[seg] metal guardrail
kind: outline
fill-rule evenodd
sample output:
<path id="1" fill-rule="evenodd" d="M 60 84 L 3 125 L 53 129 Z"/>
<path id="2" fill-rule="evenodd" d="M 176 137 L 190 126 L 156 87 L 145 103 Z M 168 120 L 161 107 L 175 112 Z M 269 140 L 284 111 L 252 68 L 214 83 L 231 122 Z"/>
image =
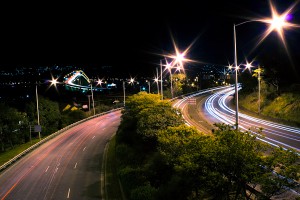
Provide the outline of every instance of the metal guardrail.
<path id="1" fill-rule="evenodd" d="M 14 157 L 7 162 L 0 166 L 0 172 L 4 170 L 15 162 L 19 159 L 39 146 L 53 138 L 71 128 L 79 124 L 94 118 L 110 113 L 120 110 L 124 109 L 122 108 L 118 108 L 108 111 L 104 112 L 81 120 L 67 126 L 53 133 L 30 147 Z"/>

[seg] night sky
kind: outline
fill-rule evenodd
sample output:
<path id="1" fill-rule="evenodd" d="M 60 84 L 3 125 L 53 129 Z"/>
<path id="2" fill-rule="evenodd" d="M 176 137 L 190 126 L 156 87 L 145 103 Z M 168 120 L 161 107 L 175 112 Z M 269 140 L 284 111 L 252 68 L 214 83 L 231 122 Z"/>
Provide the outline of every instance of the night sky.
<path id="1" fill-rule="evenodd" d="M 87 3 L 73 1 L 67 4 L 49 3 L 29 5 L 28 3 L 1 6 L 0 28 L 0 67 L 4 68 L 8 66 L 21 65 L 25 66 L 54 65 L 72 65 L 90 67 L 110 66 L 122 73 L 139 74 L 148 74 L 152 75 L 162 58 L 161 54 L 174 53 L 174 48 L 172 42 L 172 37 L 180 50 L 184 50 L 194 41 L 187 57 L 200 62 L 193 65 L 204 63 L 220 65 L 226 65 L 233 62 L 233 25 L 258 17 L 267 17 L 271 16 L 269 4 L 267 0 L 192 1 L 186 0 L 181 2 L 172 1 L 163 3 L 152 1 L 111 1 L 111 3 Z M 250 60 L 261 55 L 281 55 L 281 59 L 286 60 L 287 56 L 279 38 L 275 32 L 268 36 L 266 40 L 253 51 L 259 36 L 268 28 L 265 24 L 254 22 L 237 27 L 237 43 L 239 62 L 243 61 L 246 56 Z M 294 71 L 299 73 L 300 41 L 300 28 L 285 31 L 286 39 L 294 66 Z M 277 0 L 272 1 L 280 13 L 284 11 L 296 1 L 289 0 Z M 300 25 L 300 4 L 296 5 L 291 21 Z"/>

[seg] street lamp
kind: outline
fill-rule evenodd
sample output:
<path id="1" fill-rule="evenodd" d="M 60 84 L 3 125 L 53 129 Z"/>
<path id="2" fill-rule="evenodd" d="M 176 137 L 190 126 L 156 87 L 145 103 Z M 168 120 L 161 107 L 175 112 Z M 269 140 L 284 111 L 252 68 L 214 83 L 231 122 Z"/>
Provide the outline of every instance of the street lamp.
<path id="1" fill-rule="evenodd" d="M 158 68 L 156 68 L 157 76 L 155 77 L 155 81 L 157 84 L 157 93 L 159 96 L 159 83 L 158 76 L 159 78 L 158 73 Z"/>
<path id="2" fill-rule="evenodd" d="M 36 100 L 37 116 L 37 130 L 39 131 L 37 131 L 39 135 L 39 140 L 41 140 L 41 132 L 40 119 L 39 106 L 38 91 L 38 87 L 37 89 L 38 83 L 36 82 Z M 57 79 L 54 79 L 52 76 L 52 80 L 48 81 L 51 83 L 49 87 L 51 87 L 53 84 L 54 86 L 57 90 L 56 86 L 59 82 L 58 83 Z"/>
<path id="3" fill-rule="evenodd" d="M 170 79 L 171 91 L 171 96 L 173 100 L 173 95 L 174 97 L 173 92 L 173 83 L 172 72 L 172 68 L 171 64 L 166 61 L 167 65 L 166 63 L 166 67 L 169 71 L 170 75 Z"/>
<path id="4" fill-rule="evenodd" d="M 284 42 L 283 29 L 285 27 L 293 27 L 296 25 L 286 22 L 286 19 L 291 9 L 288 10 L 281 15 L 278 15 L 276 10 L 272 4 L 271 5 L 272 17 L 271 19 L 267 19 L 253 20 L 243 22 L 238 24 L 234 24 L 233 28 L 234 32 L 234 56 L 235 76 L 235 91 L 236 111 L 236 129 L 238 129 L 239 122 L 238 111 L 238 71 L 237 58 L 236 37 L 236 27 L 250 22 L 261 22 L 269 24 L 269 27 L 266 32 L 262 38 L 259 42 L 260 43 L 275 29 L 278 33 L 283 42 Z"/>
<path id="5" fill-rule="evenodd" d="M 93 108 L 93 115 L 95 115 L 95 109 L 94 100 L 93 93 L 92 82 L 93 81 L 89 80 L 90 84 L 91 93 Z"/>
<path id="6" fill-rule="evenodd" d="M 157 77 L 156 76 L 154 80 L 157 84 L 157 93 L 159 96 L 159 82 L 158 84 L 159 81 Z"/>
<path id="7" fill-rule="evenodd" d="M 124 104 L 123 104 L 125 108 L 125 97 L 126 97 L 125 90 L 125 81 L 123 81 L 123 95 L 124 101 L 123 99 L 124 103 Z M 134 83 L 134 79 L 132 77 L 129 82 L 129 83 L 133 84 Z"/>
<path id="8" fill-rule="evenodd" d="M 148 92 L 150 95 L 150 88 L 151 90 L 150 85 L 150 80 L 148 81 L 147 79 L 146 81 L 148 85 Z"/>
<path id="9" fill-rule="evenodd" d="M 40 127 L 39 112 L 39 105 L 38 96 L 37 83 L 36 84 L 36 99 L 37 113 L 37 117 L 38 127 Z M 40 131 L 38 132 L 39 136 L 39 140 L 41 140 L 41 136 Z"/>
<path id="10" fill-rule="evenodd" d="M 162 58 L 160 61 L 160 68 L 161 76 L 160 74 L 161 82 L 161 100 L 163 100 L 163 86 L 162 73 Z"/>

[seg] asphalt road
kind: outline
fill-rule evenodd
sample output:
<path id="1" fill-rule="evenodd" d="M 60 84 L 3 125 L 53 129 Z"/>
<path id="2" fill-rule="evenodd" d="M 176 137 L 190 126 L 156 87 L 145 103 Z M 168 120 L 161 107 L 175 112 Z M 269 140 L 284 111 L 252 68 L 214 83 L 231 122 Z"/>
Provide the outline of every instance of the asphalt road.
<path id="1" fill-rule="evenodd" d="M 291 148 L 300 151 L 300 128 L 285 125 L 265 120 L 247 115 L 239 111 L 239 128 L 244 131 L 247 130 L 251 130 L 253 134 L 259 135 L 256 138 L 273 146 L 280 146 L 284 148 Z M 205 113 L 204 117 L 209 120 L 209 119 L 213 119 L 214 122 L 216 122 L 234 125 L 236 123 L 236 119 L 235 110 L 232 110 L 229 105 L 234 97 L 234 87 L 228 89 L 216 92 L 216 93 L 209 96 L 206 100 L 202 108 Z M 257 134 L 259 128 L 262 128 L 262 132 Z"/>
<path id="2" fill-rule="evenodd" d="M 232 110 L 229 105 L 232 101 L 234 92 L 234 87 L 225 87 L 223 89 L 199 91 L 199 93 L 188 96 L 178 100 L 172 105 L 182 110 L 183 116 L 187 122 L 186 123 L 191 126 L 195 126 L 200 131 L 208 133 L 214 128 L 213 123 L 223 123 L 233 125 L 235 124 L 235 110 Z M 244 131 L 249 130 L 254 134 L 258 135 L 257 139 L 277 147 L 280 146 L 284 148 L 290 148 L 300 151 L 300 128 L 293 127 L 249 116 L 239 111 L 239 128 Z M 197 103 L 196 105 L 190 104 L 188 99 L 195 98 Z M 262 128 L 262 132 L 258 134 L 258 128 Z"/>
<path id="3" fill-rule="evenodd" d="M 102 167 L 103 163 L 103 154 L 106 145 L 118 128 L 120 121 L 121 112 L 117 111 L 89 120 L 70 129 L 42 145 L 24 157 L 2 173 L 0 176 L 0 199 L 23 200 L 35 200 L 52 199 L 56 200 L 67 199 L 104 199 L 104 180 Z"/>

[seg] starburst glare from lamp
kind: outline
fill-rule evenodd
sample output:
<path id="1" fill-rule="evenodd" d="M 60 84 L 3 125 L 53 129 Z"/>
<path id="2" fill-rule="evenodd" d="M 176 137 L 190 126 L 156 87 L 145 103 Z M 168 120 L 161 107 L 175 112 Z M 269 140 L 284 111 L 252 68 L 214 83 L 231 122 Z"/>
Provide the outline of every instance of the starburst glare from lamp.
<path id="1" fill-rule="evenodd" d="M 250 72 L 252 67 L 253 67 L 252 62 L 249 63 L 248 60 L 245 65 L 244 64 L 245 68 L 243 71 L 247 70 L 247 68 Z"/>
<path id="2" fill-rule="evenodd" d="M 97 85 L 100 85 L 101 86 L 103 82 L 101 81 L 103 80 L 99 79 L 98 78 Z"/>
<path id="3" fill-rule="evenodd" d="M 52 80 L 48 81 L 52 84 L 50 86 L 54 85 L 56 87 L 57 82 L 58 84 L 57 77 L 56 79 L 52 78 Z"/>
<path id="4" fill-rule="evenodd" d="M 268 28 L 263 35 L 258 44 L 259 44 L 274 30 L 276 30 L 283 43 L 285 47 L 286 48 L 287 48 L 286 45 L 284 33 L 284 29 L 286 29 L 300 27 L 298 24 L 294 24 L 287 21 L 287 20 L 291 19 L 291 14 L 293 10 L 293 9 L 299 1 L 297 1 L 284 12 L 282 14 L 278 14 L 278 12 L 270 0 L 270 2 L 269 3 L 272 14 L 272 18 L 267 18 L 256 20 L 259 21 L 269 24 L 269 26 Z"/>
<path id="5" fill-rule="evenodd" d="M 131 78 L 129 83 L 132 84 L 134 83 L 134 78 Z"/>

